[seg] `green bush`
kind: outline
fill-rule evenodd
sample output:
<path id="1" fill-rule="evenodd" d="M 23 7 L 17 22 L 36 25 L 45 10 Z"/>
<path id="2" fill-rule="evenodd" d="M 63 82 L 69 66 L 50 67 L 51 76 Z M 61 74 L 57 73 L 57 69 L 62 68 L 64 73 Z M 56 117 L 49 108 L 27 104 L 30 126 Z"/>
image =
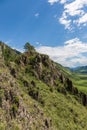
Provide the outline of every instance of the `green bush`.
<path id="1" fill-rule="evenodd" d="M 0 107 L 2 107 L 2 99 L 4 96 L 4 90 L 2 88 L 0 91 Z"/>
<path id="2" fill-rule="evenodd" d="M 13 116 L 16 117 L 16 114 L 18 110 L 18 108 L 16 104 L 13 104 L 11 110 Z"/>

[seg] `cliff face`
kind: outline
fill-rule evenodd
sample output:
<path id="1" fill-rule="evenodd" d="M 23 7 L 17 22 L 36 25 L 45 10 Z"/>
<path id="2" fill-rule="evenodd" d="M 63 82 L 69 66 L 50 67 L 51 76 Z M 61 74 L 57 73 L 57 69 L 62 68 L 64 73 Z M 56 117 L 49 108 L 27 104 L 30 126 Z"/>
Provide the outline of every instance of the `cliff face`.
<path id="1" fill-rule="evenodd" d="M 0 129 L 2 130 L 6 129 L 7 130 L 57 130 L 64 130 L 62 129 L 69 130 L 73 130 L 77 129 L 82 130 L 86 130 L 87 126 L 86 121 L 87 114 L 86 109 L 87 108 L 82 105 L 87 105 L 87 99 L 85 94 L 78 91 L 78 89 L 74 87 L 72 82 L 68 77 L 64 76 L 60 69 L 59 69 L 53 61 L 51 61 L 47 55 L 43 55 L 39 54 L 36 52 L 31 53 L 26 52 L 22 54 L 15 51 L 2 43 L 1 42 L 0 59 Z"/>

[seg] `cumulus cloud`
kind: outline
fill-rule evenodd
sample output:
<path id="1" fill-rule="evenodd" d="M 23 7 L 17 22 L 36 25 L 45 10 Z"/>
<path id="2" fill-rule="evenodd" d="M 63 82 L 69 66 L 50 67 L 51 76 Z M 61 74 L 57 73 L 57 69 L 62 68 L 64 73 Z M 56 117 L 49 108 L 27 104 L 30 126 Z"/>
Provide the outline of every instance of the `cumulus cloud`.
<path id="1" fill-rule="evenodd" d="M 71 23 L 71 20 L 70 19 L 68 20 L 65 14 L 65 12 L 63 15 L 59 20 L 60 23 L 64 25 L 65 25 L 65 29 L 67 29 L 71 30 L 71 25 L 70 27 Z"/>
<path id="2" fill-rule="evenodd" d="M 78 25 L 79 27 L 82 23 L 84 27 L 85 26 L 87 25 L 87 13 L 84 14 L 84 15 L 77 20 L 75 20 L 75 23 L 79 24 Z"/>
<path id="3" fill-rule="evenodd" d="M 87 56 L 87 44 L 82 42 L 82 41 L 79 40 L 81 39 L 75 38 L 70 40 L 69 40 L 65 42 L 64 46 L 51 47 L 45 46 L 41 46 L 35 49 L 38 51 L 38 52 L 49 55 L 51 59 L 63 65 L 63 66 L 67 66 L 72 67 L 79 65 L 87 65 L 87 59 L 85 55 L 84 54 L 85 52 Z"/>
<path id="4" fill-rule="evenodd" d="M 87 8 L 87 0 L 71 0 L 73 1 L 65 0 L 48 0 L 48 1 L 52 6 L 54 3 L 58 3 L 56 2 L 63 4 L 64 10 L 63 10 L 61 18 L 59 18 L 59 22 L 65 26 L 65 29 L 70 29 L 70 30 L 75 26 L 73 25 L 78 26 L 86 26 L 87 24 L 87 10 L 84 8 Z"/>
<path id="5" fill-rule="evenodd" d="M 87 7 L 87 0 L 81 0 L 83 1 L 79 0 L 73 0 L 72 2 L 64 4 L 64 11 L 61 18 L 60 17 L 60 23 L 66 26 L 64 27 L 67 29 L 73 28 L 71 27 L 75 25 L 77 26 L 81 26 L 82 25 L 83 26 L 87 24 L 87 14 L 84 8 Z M 63 23 L 61 20 L 62 19 L 63 19 L 67 21 L 66 23 Z M 69 20 L 71 20 L 69 24 L 68 23 Z"/>

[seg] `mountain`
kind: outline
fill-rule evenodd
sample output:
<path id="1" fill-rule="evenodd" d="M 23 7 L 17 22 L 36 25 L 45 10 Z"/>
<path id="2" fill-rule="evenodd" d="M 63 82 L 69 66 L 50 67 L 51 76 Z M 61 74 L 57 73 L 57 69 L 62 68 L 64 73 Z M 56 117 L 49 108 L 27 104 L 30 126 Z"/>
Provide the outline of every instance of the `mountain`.
<path id="1" fill-rule="evenodd" d="M 0 43 L 0 130 L 54 130 L 86 130 L 87 128 L 87 95 L 83 92 L 79 91 L 74 85 L 71 78 L 72 72 L 65 68 L 59 64 L 55 63 L 46 55 L 40 54 L 35 51 L 34 47 L 27 43 L 25 47 L 25 52 L 23 53 L 18 52 L 1 42 Z"/>
<path id="2" fill-rule="evenodd" d="M 82 74 L 87 74 L 87 66 L 80 66 L 82 67 L 77 67 L 71 70 L 74 72 Z"/>

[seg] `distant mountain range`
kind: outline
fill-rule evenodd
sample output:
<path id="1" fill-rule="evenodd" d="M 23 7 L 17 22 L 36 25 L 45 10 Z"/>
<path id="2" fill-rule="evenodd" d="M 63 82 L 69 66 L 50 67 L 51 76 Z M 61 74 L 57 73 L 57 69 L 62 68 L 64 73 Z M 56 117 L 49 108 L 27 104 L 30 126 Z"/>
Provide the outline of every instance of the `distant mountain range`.
<path id="1" fill-rule="evenodd" d="M 87 66 L 79 66 L 81 67 L 71 68 L 70 70 L 77 73 L 87 74 Z"/>

